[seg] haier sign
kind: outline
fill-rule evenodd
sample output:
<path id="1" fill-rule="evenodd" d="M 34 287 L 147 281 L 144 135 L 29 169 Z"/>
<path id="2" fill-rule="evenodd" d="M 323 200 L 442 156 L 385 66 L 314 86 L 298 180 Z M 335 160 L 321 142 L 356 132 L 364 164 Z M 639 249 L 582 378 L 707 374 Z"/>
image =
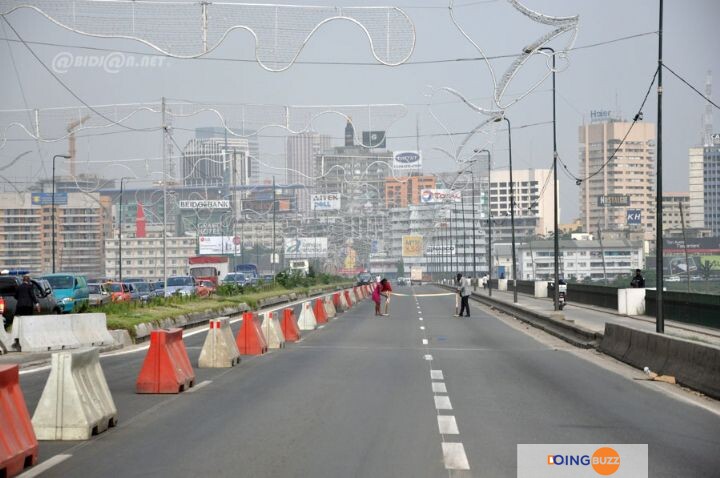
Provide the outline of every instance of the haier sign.
<path id="1" fill-rule="evenodd" d="M 420 170 L 422 165 L 422 157 L 419 151 L 398 151 L 393 154 L 393 170 Z"/>

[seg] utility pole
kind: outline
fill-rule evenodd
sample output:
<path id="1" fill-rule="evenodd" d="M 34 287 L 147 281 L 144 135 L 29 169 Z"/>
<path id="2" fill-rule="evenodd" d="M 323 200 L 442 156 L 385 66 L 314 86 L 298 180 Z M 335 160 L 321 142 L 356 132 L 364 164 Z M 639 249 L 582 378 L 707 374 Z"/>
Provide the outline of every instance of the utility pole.
<path id="1" fill-rule="evenodd" d="M 512 155 L 511 126 L 511 121 L 505 116 L 498 117 L 495 121 L 498 122 L 504 120 L 507 122 L 508 132 L 509 160 L 510 201 L 512 250 L 512 264 L 513 286 L 513 299 L 514 303 L 518 303 L 517 280 L 516 242 L 515 237 L 515 222 L 514 218 L 515 214 L 515 200 L 513 176 Z"/>
<path id="2" fill-rule="evenodd" d="M 162 150 L 163 178 L 162 182 L 163 192 L 163 213 L 162 236 L 163 258 L 163 291 L 167 289 L 167 212 L 167 180 L 168 176 L 167 171 L 167 139 L 166 106 L 165 97 L 163 96 L 161 100 L 162 132 Z"/>
<path id="3" fill-rule="evenodd" d="M 118 222 L 118 281 L 122 283 L 122 222 L 123 192 L 123 184 L 125 180 L 130 179 L 127 177 L 120 177 L 120 195 L 119 199 Z"/>
<path id="4" fill-rule="evenodd" d="M 464 203 L 464 198 L 461 190 L 461 202 L 462 226 L 463 248 L 463 255 L 462 257 L 463 263 L 462 267 L 464 275 L 467 275 L 466 250 L 467 241 L 466 234 L 466 223 Z"/>
<path id="5" fill-rule="evenodd" d="M 276 244 L 276 189 L 275 176 L 273 176 L 273 180 L 272 184 L 273 192 L 272 198 L 273 202 L 272 207 L 272 241 L 271 264 L 271 269 L 274 277 L 275 273 L 275 266 Z"/>
<path id="6" fill-rule="evenodd" d="M 56 158 L 70 159 L 72 157 L 68 155 L 54 155 L 52 159 L 52 182 L 51 205 L 51 229 L 52 227 L 51 235 L 52 245 L 51 243 L 52 257 L 52 273 L 56 273 L 56 229 L 55 218 L 56 214 L 55 199 L 55 164 Z"/>
<path id="7" fill-rule="evenodd" d="M 686 236 L 684 215 L 683 204 L 681 200 L 679 203 L 680 210 L 681 222 L 683 237 L 683 241 L 685 257 L 687 286 L 687 292 L 690 293 L 690 267 L 687 246 L 687 240 Z"/>
<path id="8" fill-rule="evenodd" d="M 603 274 L 605 285 L 607 285 L 607 280 L 606 265 L 604 255 L 604 249 L 602 239 L 602 233 L 599 221 L 597 225 L 598 231 L 598 236 L 600 248 L 603 270 Z"/>
<path id="9" fill-rule="evenodd" d="M 477 284 L 478 280 L 477 275 L 477 269 L 476 246 L 476 221 L 475 217 L 476 201 L 475 190 L 474 171 L 471 171 L 472 187 L 472 223 L 473 245 L 473 276 L 474 280 L 475 290 L 477 289 Z"/>
<path id="10" fill-rule="evenodd" d="M 657 97 L 657 150 L 656 179 L 656 310 L 656 333 L 664 333 L 663 298 L 663 287 L 664 283 L 663 276 L 663 257 L 664 253 L 663 242 L 663 227 L 662 223 L 663 213 L 662 195 L 663 191 L 662 158 L 662 99 L 663 89 L 662 78 L 663 62 L 662 58 L 663 38 L 663 0 L 659 0 L 658 56 L 658 68 L 657 72 L 658 76 Z"/>

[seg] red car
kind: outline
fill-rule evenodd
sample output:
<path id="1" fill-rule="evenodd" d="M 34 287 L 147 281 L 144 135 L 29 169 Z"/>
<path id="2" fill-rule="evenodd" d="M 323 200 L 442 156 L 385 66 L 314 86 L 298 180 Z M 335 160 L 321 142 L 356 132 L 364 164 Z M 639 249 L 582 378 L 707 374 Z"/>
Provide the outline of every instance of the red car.
<path id="1" fill-rule="evenodd" d="M 132 299 L 129 288 L 125 283 L 113 282 L 109 282 L 105 284 L 106 289 L 110 292 L 111 302 L 115 303 L 120 302 L 130 302 Z"/>
<path id="2" fill-rule="evenodd" d="M 197 282 L 195 287 L 197 296 L 206 297 L 216 292 L 216 285 L 211 281 L 204 280 Z"/>

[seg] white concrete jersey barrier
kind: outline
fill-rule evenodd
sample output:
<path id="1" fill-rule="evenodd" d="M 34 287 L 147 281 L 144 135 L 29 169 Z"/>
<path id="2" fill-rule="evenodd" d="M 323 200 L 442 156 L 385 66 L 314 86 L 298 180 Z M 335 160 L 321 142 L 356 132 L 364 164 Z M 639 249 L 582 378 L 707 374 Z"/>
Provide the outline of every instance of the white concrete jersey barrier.
<path id="1" fill-rule="evenodd" d="M 222 317 L 217 319 L 213 319 L 209 321 L 209 329 L 198 360 L 198 368 L 228 368 L 240 363 L 240 353 L 238 348 L 230 326 L 228 317 Z"/>
<path id="2" fill-rule="evenodd" d="M 340 293 L 340 299 L 341 309 L 343 312 L 348 310 L 350 308 L 350 304 L 348 303 L 347 298 L 344 292 L 344 291 Z"/>
<path id="3" fill-rule="evenodd" d="M 625 315 L 644 315 L 645 311 L 645 295 L 646 289 L 642 288 L 630 288 L 626 289 L 617 289 L 618 297 L 618 313 Z"/>
<path id="4" fill-rule="evenodd" d="M 280 325 L 276 312 L 266 312 L 262 314 L 262 320 L 261 329 L 266 340 L 269 349 L 279 349 L 285 347 L 285 338 Z"/>
<path id="5" fill-rule="evenodd" d="M 41 352 L 80 348 L 80 343 L 73 333 L 71 321 L 77 314 L 69 314 L 65 315 L 46 315 L 16 316 L 14 320 L 11 335 L 12 339 L 18 341 L 22 352 Z"/>
<path id="6" fill-rule="evenodd" d="M 107 329 L 107 323 L 106 314 L 102 313 L 85 313 L 81 314 L 71 314 L 69 315 L 73 333 L 81 346 L 105 346 L 112 345 L 116 342 Z"/>
<path id="7" fill-rule="evenodd" d="M 5 354 L 11 351 L 12 347 L 13 339 L 6 333 L 0 319 L 0 355 Z"/>
<path id="8" fill-rule="evenodd" d="M 32 419 L 33 427 L 38 440 L 88 440 L 92 435 L 100 433 L 117 424 L 117 411 L 99 361 L 99 353 L 97 348 L 84 348 L 78 350 L 57 352 L 52 354 L 50 374 Z"/>
<path id="9" fill-rule="evenodd" d="M 298 320 L 298 328 L 301 330 L 313 330 L 317 328 L 317 321 L 313 310 L 309 301 L 303 303 L 301 307 L 301 311 L 300 316 Z"/>
<path id="10" fill-rule="evenodd" d="M 328 318 L 328 319 L 335 318 L 336 316 L 336 310 L 332 300 L 332 296 L 327 296 L 324 300 L 324 306 L 326 314 Z"/>
<path id="11" fill-rule="evenodd" d="M 350 299 L 350 304 L 351 306 L 356 304 L 357 302 L 357 300 L 353 290 L 351 289 L 347 289 L 346 292 Z"/>
<path id="12" fill-rule="evenodd" d="M 548 298 L 548 281 L 534 281 L 534 297 L 539 298 Z"/>

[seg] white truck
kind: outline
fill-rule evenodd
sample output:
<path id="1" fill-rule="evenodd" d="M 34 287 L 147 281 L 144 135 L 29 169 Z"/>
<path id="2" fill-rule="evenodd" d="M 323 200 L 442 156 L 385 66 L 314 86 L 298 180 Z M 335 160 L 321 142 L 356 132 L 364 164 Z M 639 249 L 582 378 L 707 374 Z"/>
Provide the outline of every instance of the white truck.
<path id="1" fill-rule="evenodd" d="M 410 284 L 413 285 L 417 284 L 421 286 L 423 279 L 423 270 L 421 266 L 411 266 L 410 271 Z"/>

